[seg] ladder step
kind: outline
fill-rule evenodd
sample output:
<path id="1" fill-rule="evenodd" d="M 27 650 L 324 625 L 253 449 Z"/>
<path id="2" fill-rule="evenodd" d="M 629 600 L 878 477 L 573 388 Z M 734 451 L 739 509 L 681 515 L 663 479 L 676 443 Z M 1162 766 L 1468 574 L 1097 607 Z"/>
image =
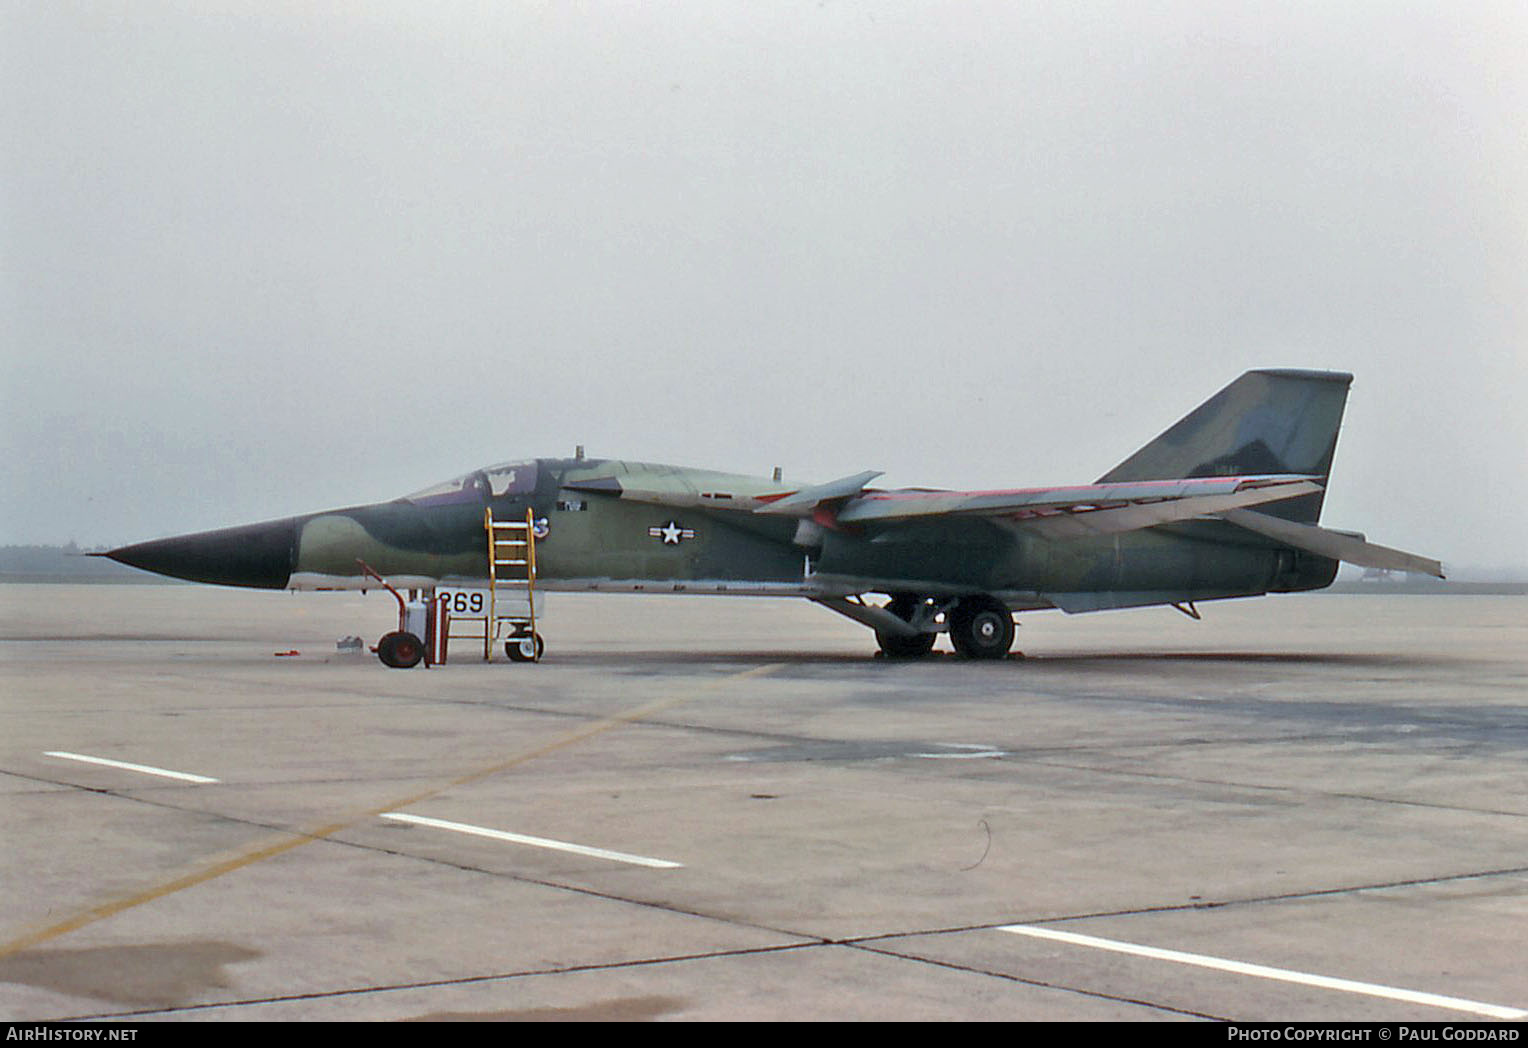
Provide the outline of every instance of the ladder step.
<path id="1" fill-rule="evenodd" d="M 538 612 L 536 588 L 536 531 L 528 513 L 525 520 L 496 521 L 489 509 L 483 516 L 487 531 L 487 559 L 490 601 L 483 634 L 473 634 L 474 638 L 480 636 L 485 640 L 484 659 L 490 658 L 492 640 L 497 639 L 506 627 L 513 626 L 517 632 L 525 628 L 534 628 Z"/>

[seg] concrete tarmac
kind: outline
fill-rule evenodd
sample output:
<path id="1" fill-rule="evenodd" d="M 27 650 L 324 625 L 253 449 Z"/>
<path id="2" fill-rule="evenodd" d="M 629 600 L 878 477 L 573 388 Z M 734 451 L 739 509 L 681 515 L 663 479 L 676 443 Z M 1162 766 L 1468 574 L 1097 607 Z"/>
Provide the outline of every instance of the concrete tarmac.
<path id="1" fill-rule="evenodd" d="M 0 585 L 0 1017 L 8 1020 L 627 1019 L 1479 1020 L 1521 1018 L 1528 1007 L 1528 598 L 1305 595 L 1203 605 L 1197 624 L 1170 610 L 1020 616 L 1023 660 L 971 664 L 947 655 L 909 664 L 875 659 L 869 631 L 802 601 L 551 595 L 543 664 L 484 663 L 470 642 L 456 642 L 448 666 L 399 672 L 334 647 L 348 633 L 374 643 L 395 618 L 387 595 L 261 593 L 186 586 Z"/>

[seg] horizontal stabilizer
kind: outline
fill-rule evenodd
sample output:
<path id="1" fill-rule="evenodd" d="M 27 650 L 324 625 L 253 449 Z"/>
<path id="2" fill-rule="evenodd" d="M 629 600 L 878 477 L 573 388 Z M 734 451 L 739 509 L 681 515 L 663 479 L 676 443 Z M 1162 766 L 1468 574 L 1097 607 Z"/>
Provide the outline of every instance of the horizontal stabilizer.
<path id="1" fill-rule="evenodd" d="M 1296 523 L 1246 509 L 1236 509 L 1217 514 L 1228 522 L 1288 545 L 1333 559 L 1365 567 L 1425 574 L 1440 578 L 1445 577 L 1439 561 L 1383 546 L 1314 525 Z"/>

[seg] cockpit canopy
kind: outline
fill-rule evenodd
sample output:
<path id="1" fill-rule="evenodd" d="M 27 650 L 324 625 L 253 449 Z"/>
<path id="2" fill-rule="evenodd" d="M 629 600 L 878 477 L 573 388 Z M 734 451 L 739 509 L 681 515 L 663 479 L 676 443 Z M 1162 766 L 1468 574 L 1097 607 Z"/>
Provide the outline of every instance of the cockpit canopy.
<path id="1" fill-rule="evenodd" d="M 535 490 L 539 466 L 535 460 L 502 463 L 474 471 L 405 496 L 403 500 L 422 506 L 462 503 L 485 504 L 489 499 L 530 493 Z"/>

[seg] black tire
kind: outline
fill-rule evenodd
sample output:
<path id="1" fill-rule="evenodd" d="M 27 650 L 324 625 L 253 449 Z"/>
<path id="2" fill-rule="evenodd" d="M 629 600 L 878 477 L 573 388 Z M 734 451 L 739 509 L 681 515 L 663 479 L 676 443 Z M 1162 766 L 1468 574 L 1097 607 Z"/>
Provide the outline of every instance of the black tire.
<path id="1" fill-rule="evenodd" d="M 378 642 L 377 653 L 381 661 L 390 668 L 412 668 L 422 660 L 424 653 L 424 643 L 411 632 L 397 631 L 386 635 Z"/>
<path id="2" fill-rule="evenodd" d="M 907 636 L 876 630 L 875 635 L 879 648 L 887 657 L 908 659 L 925 657 L 932 650 L 936 637 L 934 633 L 921 633 L 915 636 Z M 884 609 L 906 621 L 910 621 L 918 608 L 923 602 L 923 598 L 909 594 L 899 594 L 893 596 Z"/>
<path id="3" fill-rule="evenodd" d="M 521 662 L 532 662 L 540 660 L 544 650 L 544 641 L 538 632 L 527 637 L 514 637 L 505 641 L 505 653 L 512 661 Z M 533 639 L 534 655 L 527 652 L 522 648 L 522 642 Z"/>
<path id="4" fill-rule="evenodd" d="M 1014 625 L 1011 611 L 1003 603 L 988 595 L 977 595 L 961 599 L 949 614 L 949 626 L 951 641 L 957 653 L 963 657 L 973 659 L 999 659 L 1007 656 L 1014 638 Z"/>

